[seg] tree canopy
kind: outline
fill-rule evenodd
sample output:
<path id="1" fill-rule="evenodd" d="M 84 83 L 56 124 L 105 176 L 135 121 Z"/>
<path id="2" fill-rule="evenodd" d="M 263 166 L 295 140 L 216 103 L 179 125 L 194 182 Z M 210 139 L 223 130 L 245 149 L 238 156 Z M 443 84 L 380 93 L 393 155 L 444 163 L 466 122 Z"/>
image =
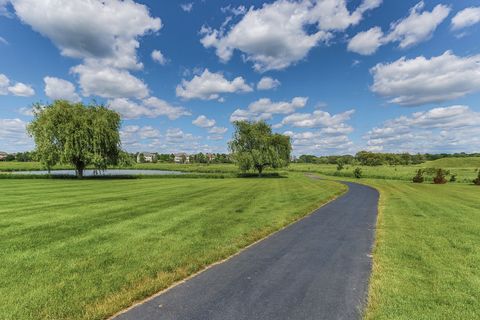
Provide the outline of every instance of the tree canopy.
<path id="1" fill-rule="evenodd" d="M 290 137 L 284 135 L 272 133 L 271 127 L 263 121 L 256 122 L 246 121 L 236 121 L 233 123 L 235 130 L 233 140 L 229 142 L 229 147 L 232 153 L 233 158 L 243 172 L 251 170 L 256 170 L 260 176 L 266 167 L 277 168 L 285 167 L 289 164 L 291 151 L 291 146 Z"/>
<path id="2" fill-rule="evenodd" d="M 101 105 L 91 104 L 73 103 L 63 100 L 58 100 L 46 106 L 35 105 L 34 110 L 34 119 L 28 126 L 28 132 L 34 139 L 36 146 L 36 154 L 39 161 L 49 170 L 57 163 L 72 164 L 75 168 L 77 177 L 81 178 L 86 167 L 92 165 L 95 169 L 104 170 L 110 165 L 116 165 L 121 160 L 122 155 L 119 131 L 121 123 L 120 116 L 117 112 L 108 109 Z"/>

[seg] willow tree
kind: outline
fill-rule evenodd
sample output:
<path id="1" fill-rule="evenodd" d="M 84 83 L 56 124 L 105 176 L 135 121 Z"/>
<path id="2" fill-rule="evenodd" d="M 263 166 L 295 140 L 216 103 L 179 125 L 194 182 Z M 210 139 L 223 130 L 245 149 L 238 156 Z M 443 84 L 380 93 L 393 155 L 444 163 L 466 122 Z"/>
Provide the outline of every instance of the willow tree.
<path id="1" fill-rule="evenodd" d="M 234 121 L 235 131 L 233 140 L 229 142 L 229 147 L 232 153 L 234 160 L 242 171 L 256 170 L 260 177 L 265 168 L 269 167 L 274 168 L 279 168 L 287 166 L 290 160 L 291 146 L 290 137 L 284 135 L 272 133 L 271 127 L 263 121 L 256 122 L 246 121 Z"/>
<path id="2" fill-rule="evenodd" d="M 41 162 L 49 171 L 56 163 L 70 164 L 75 167 L 77 177 L 82 178 L 86 166 L 92 166 L 98 170 L 105 170 L 107 166 L 117 164 L 121 158 L 120 137 L 119 132 L 121 121 L 119 114 L 100 105 L 85 105 L 81 103 L 73 103 L 63 100 L 57 100 L 50 105 L 43 107 L 39 105 L 34 107 L 34 119 L 28 126 L 28 132 L 34 138 L 37 156 Z"/>

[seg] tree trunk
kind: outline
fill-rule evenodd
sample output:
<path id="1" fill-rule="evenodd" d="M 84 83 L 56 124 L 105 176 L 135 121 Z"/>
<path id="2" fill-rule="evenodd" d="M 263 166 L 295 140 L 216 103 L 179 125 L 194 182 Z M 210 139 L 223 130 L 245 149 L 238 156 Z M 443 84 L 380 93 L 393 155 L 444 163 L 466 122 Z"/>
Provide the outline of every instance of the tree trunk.
<path id="1" fill-rule="evenodd" d="M 82 179 L 84 174 L 85 165 L 83 163 L 79 162 L 80 163 L 76 163 L 76 174 L 77 178 Z"/>
<path id="2" fill-rule="evenodd" d="M 257 167 L 258 174 L 259 172 L 259 177 L 262 177 L 263 166 L 259 165 Z"/>

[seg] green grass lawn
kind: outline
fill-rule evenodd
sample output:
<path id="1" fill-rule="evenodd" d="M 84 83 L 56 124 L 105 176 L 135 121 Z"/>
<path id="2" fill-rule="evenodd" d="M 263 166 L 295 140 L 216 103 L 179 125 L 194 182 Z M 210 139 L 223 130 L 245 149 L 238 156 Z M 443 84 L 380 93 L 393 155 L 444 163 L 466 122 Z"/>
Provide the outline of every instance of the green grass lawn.
<path id="1" fill-rule="evenodd" d="M 0 161 L 0 172 L 5 171 L 23 171 L 40 170 L 44 170 L 39 162 L 27 162 L 5 161 Z M 70 168 L 67 166 L 56 166 L 57 169 Z"/>
<path id="2" fill-rule="evenodd" d="M 437 167 L 460 168 L 480 168 L 480 157 L 467 157 L 463 158 L 444 158 L 432 161 L 425 162 L 425 166 L 430 167 Z"/>
<path id="3" fill-rule="evenodd" d="M 477 170 L 480 166 L 475 166 L 476 162 L 472 161 L 464 163 L 460 162 L 465 158 L 460 158 L 447 161 L 433 161 L 424 163 L 419 165 L 401 166 L 390 166 L 386 165 L 380 166 L 358 166 L 346 165 L 343 170 L 337 172 L 337 166 L 329 164 L 309 164 L 295 163 L 290 165 L 288 170 L 300 172 L 313 172 L 325 175 L 350 178 L 354 177 L 353 171 L 356 167 L 360 167 L 364 178 L 399 180 L 411 181 L 417 170 L 423 168 L 441 168 L 449 170 L 451 173 L 456 175 L 457 182 L 462 183 L 471 183 L 473 179 L 477 177 Z M 433 175 L 425 175 L 425 180 L 428 182 L 433 180 Z"/>
<path id="4" fill-rule="evenodd" d="M 0 319 L 102 319 L 130 305 L 134 302 L 160 290 L 214 262 L 229 256 L 251 243 L 303 216 L 322 204 L 345 191 L 346 187 L 337 183 L 310 179 L 292 172 L 287 178 L 251 179 L 148 179 L 126 180 L 34 180 L 22 179 L 0 180 Z"/>
<path id="5" fill-rule="evenodd" d="M 142 164 L 135 164 L 127 168 L 130 169 L 136 169 L 159 170 L 177 171 L 199 173 L 238 173 L 238 167 L 233 164 L 186 164 L 164 163 L 144 163 Z M 16 161 L 8 162 L 0 161 L 0 172 L 19 171 L 26 171 L 45 170 L 39 162 L 14 162 Z M 73 167 L 68 165 L 57 165 L 52 169 L 73 169 Z"/>
<path id="6" fill-rule="evenodd" d="M 374 268 L 370 284 L 369 303 L 365 319 L 394 319 L 455 320 L 480 319 L 480 187 L 472 185 L 458 184 L 437 185 L 429 184 L 416 184 L 397 181 L 377 180 L 359 180 L 378 189 L 381 195 L 374 256 Z"/>

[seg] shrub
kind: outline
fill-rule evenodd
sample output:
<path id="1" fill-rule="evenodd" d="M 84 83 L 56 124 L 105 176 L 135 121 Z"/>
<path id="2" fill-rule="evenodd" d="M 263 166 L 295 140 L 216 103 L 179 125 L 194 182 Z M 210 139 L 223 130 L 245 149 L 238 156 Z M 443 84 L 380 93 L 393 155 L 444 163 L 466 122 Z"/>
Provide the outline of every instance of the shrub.
<path id="1" fill-rule="evenodd" d="M 456 174 L 452 174 L 450 178 L 450 182 L 456 182 Z"/>
<path id="2" fill-rule="evenodd" d="M 341 162 L 337 162 L 337 171 L 340 171 L 344 169 L 344 164 Z"/>
<path id="3" fill-rule="evenodd" d="M 353 173 L 355 177 L 355 178 L 359 179 L 362 178 L 362 172 L 361 168 L 358 167 L 354 169 Z"/>
<path id="4" fill-rule="evenodd" d="M 477 178 L 473 180 L 473 183 L 476 185 L 480 185 L 480 170 L 478 170 L 478 174 Z"/>
<path id="5" fill-rule="evenodd" d="M 415 183 L 422 183 L 424 182 L 424 178 L 423 173 L 424 175 L 424 170 L 422 169 L 418 169 L 417 173 L 416 174 L 413 178 L 412 181 Z"/>
<path id="6" fill-rule="evenodd" d="M 447 182 L 446 177 L 446 173 L 443 169 L 439 168 L 436 172 L 436 176 L 433 178 L 434 184 L 445 184 Z"/>

